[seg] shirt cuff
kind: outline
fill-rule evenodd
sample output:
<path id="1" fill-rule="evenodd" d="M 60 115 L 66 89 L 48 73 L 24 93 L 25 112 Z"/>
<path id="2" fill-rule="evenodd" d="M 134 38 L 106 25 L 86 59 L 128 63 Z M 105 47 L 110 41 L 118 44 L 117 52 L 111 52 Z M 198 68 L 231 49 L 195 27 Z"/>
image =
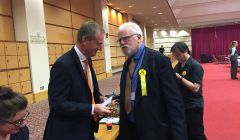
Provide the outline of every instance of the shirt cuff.
<path id="1" fill-rule="evenodd" d="M 94 115 L 94 104 L 92 104 L 92 107 L 91 114 Z"/>

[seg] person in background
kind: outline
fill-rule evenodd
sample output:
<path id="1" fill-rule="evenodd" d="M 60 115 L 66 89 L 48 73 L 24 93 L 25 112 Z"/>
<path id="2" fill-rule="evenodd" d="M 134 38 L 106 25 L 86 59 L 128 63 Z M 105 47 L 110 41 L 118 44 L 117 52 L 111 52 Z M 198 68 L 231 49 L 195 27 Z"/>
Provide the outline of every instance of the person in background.
<path id="1" fill-rule="evenodd" d="M 111 113 L 109 108 L 101 104 L 103 97 L 100 93 L 95 73 L 92 64 L 91 57 L 95 56 L 98 50 L 102 49 L 105 34 L 103 28 L 94 21 L 90 21 L 83 23 L 78 32 L 77 37 L 77 41 L 73 48 L 58 59 L 54 64 L 51 69 L 50 76 L 50 80 L 48 90 L 49 103 L 50 111 L 45 130 L 44 135 L 44 140 L 94 140 L 94 132 L 98 132 L 99 120 L 98 115 L 105 115 Z"/>
<path id="2" fill-rule="evenodd" d="M 230 57 L 231 67 L 231 79 L 234 80 L 238 79 L 237 77 L 238 61 L 238 53 L 237 49 L 238 43 L 237 41 L 232 41 L 229 48 Z"/>
<path id="3" fill-rule="evenodd" d="M 28 103 L 26 98 L 22 94 L 14 92 L 13 90 L 7 87 L 4 87 L 0 86 L 0 140 L 29 140 L 29 131 L 27 126 L 25 125 L 27 124 L 26 120 L 28 117 L 30 113 L 26 110 Z"/>
<path id="4" fill-rule="evenodd" d="M 159 139 L 164 140 L 187 140 L 187 135 L 183 101 L 177 86 L 175 74 L 171 66 L 170 60 L 165 56 L 156 51 L 146 47 L 143 43 L 143 35 L 139 25 L 133 22 L 129 22 L 121 25 L 118 30 L 118 41 L 123 52 L 128 58 L 124 64 L 120 82 L 120 125 L 119 140 L 155 140 Z"/>
<path id="5" fill-rule="evenodd" d="M 202 91 L 202 83 L 204 72 L 204 71 L 202 67 L 196 60 L 191 57 L 189 48 L 188 47 L 185 43 L 181 42 L 177 42 L 171 47 L 171 51 L 174 57 L 178 60 L 178 64 L 174 67 L 178 81 L 180 90 L 184 100 L 186 117 L 188 132 L 188 140 L 206 140 L 206 137 L 204 133 L 203 118 L 203 109 L 204 107 Z"/>
<path id="6" fill-rule="evenodd" d="M 162 44 L 160 48 L 159 47 L 159 52 L 163 54 L 164 54 L 165 49 L 164 48 Z"/>

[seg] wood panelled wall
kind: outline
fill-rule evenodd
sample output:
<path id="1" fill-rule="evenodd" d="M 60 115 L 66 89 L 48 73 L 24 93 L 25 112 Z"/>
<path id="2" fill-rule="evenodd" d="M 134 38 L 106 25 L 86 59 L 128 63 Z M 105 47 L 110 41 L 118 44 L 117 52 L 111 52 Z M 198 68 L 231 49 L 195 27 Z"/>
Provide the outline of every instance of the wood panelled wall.
<path id="1" fill-rule="evenodd" d="M 14 36 L 13 19 L 12 15 L 11 0 L 0 0 L 0 40 L 9 41 L 13 41 L 15 40 Z"/>
<path id="2" fill-rule="evenodd" d="M 33 103 L 33 98 L 31 80 L 31 75 L 29 65 L 30 67 L 29 58 L 28 47 L 27 42 L 20 42 L 15 40 L 13 24 L 13 18 L 12 11 L 11 0 L 0 0 L 0 86 L 6 86 L 11 88 L 16 92 L 24 94 L 27 98 L 29 103 Z"/>
<path id="3" fill-rule="evenodd" d="M 117 68 L 122 67 L 126 59 L 126 58 L 122 52 L 121 48 L 120 48 L 118 43 L 117 40 L 117 32 L 118 28 L 122 23 L 126 22 L 126 19 L 123 14 L 115 10 L 110 7 L 108 7 L 108 13 L 109 31 L 110 48 L 111 56 L 111 65 L 113 70 Z"/>
<path id="4" fill-rule="evenodd" d="M 94 20 L 94 0 L 77 0 L 79 1 L 73 0 L 44 0 L 44 7 L 46 27 L 47 39 L 48 43 L 49 57 L 50 66 L 62 55 L 69 50 L 70 50 L 77 40 L 77 33 L 79 28 L 85 21 Z M 97 75 L 97 78 L 100 79 L 106 78 L 105 62 L 104 58 L 104 51 L 102 51 L 97 53 L 95 57 L 91 58 L 93 59 L 93 66 Z"/>
<path id="5" fill-rule="evenodd" d="M 147 47 L 152 48 L 153 48 L 153 29 L 152 29 L 148 27 L 146 29 L 146 36 L 147 40 L 146 38 L 147 43 L 146 41 Z"/>
<path id="6" fill-rule="evenodd" d="M 5 86 L 10 87 L 15 91 L 19 93 L 21 93 L 27 96 L 31 96 L 31 99 L 29 100 L 30 104 L 33 100 L 33 96 L 29 94 L 33 93 L 32 92 L 31 79 L 30 69 L 29 66 L 30 66 L 29 62 L 28 51 L 27 43 L 25 42 L 0 42 L 0 86 Z"/>

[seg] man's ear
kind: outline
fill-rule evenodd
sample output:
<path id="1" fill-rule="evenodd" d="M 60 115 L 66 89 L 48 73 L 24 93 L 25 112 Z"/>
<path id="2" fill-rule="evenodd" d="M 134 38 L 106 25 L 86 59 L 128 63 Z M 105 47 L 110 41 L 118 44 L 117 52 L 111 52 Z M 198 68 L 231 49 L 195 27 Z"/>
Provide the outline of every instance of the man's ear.
<path id="1" fill-rule="evenodd" d="M 140 40 L 142 37 L 139 33 L 137 36 Z"/>
<path id="2" fill-rule="evenodd" d="M 87 42 L 87 40 L 86 36 L 83 36 L 81 41 L 82 41 L 83 44 L 86 40 Z"/>
<path id="3" fill-rule="evenodd" d="M 82 42 L 83 46 L 86 46 L 87 41 L 88 43 L 88 38 L 85 36 L 82 37 Z"/>
<path id="4" fill-rule="evenodd" d="M 142 42 L 140 41 L 144 39 L 140 39 L 143 37 L 139 34 L 137 35 L 138 39 L 138 43 Z"/>

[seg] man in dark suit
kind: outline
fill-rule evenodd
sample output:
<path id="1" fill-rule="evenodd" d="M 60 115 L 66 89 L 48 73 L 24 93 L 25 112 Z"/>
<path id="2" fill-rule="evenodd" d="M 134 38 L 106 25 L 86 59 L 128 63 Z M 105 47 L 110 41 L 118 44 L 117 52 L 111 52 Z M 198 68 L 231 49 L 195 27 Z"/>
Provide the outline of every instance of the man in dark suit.
<path id="1" fill-rule="evenodd" d="M 91 57 L 95 56 L 97 51 L 102 49 L 104 37 L 104 30 L 96 22 L 90 21 L 83 24 L 80 28 L 77 35 L 77 43 L 72 49 L 57 60 L 52 67 L 50 77 L 50 81 L 49 85 L 48 92 L 50 111 L 45 130 L 44 137 L 45 140 L 94 140 L 94 132 L 98 132 L 98 115 L 104 115 L 110 113 L 109 109 L 101 104 L 99 104 L 101 99 L 98 85 L 94 70 L 92 66 Z"/>
<path id="2" fill-rule="evenodd" d="M 164 48 L 162 44 L 160 48 L 159 47 L 159 52 L 163 54 L 164 54 L 165 49 Z"/>
<path id="3" fill-rule="evenodd" d="M 128 22 L 120 26 L 118 32 L 118 41 L 123 53 L 128 56 L 128 58 L 124 65 L 121 77 L 120 88 L 120 128 L 119 139 L 122 140 L 187 140 L 187 136 L 185 120 L 183 101 L 177 86 L 175 75 L 168 58 L 156 51 L 148 48 L 143 44 L 143 40 L 142 31 L 136 23 Z"/>

